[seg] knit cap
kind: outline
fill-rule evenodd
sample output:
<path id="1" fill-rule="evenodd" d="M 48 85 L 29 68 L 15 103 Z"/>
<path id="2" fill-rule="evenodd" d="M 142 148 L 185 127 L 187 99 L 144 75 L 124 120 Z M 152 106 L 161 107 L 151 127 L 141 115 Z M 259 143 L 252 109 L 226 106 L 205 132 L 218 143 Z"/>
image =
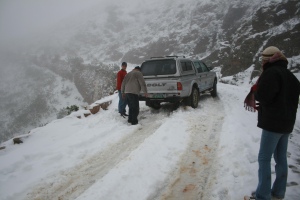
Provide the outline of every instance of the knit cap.
<path id="1" fill-rule="evenodd" d="M 273 63 L 280 60 L 283 60 L 288 62 L 286 57 L 285 56 L 278 48 L 274 46 L 271 46 L 267 48 L 262 52 L 262 56 L 261 58 L 264 64 L 265 63 Z"/>
<path id="2" fill-rule="evenodd" d="M 269 46 L 271 47 L 267 47 L 262 53 L 262 60 L 266 60 L 265 61 L 270 59 L 275 53 L 281 52 L 278 48 L 274 46 Z"/>

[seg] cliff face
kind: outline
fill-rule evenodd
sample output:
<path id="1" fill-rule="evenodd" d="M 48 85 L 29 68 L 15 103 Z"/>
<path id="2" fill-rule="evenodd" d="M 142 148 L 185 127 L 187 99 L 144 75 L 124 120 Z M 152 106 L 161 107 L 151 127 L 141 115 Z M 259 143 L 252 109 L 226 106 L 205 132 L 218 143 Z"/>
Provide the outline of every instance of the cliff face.
<path id="1" fill-rule="evenodd" d="M 299 65 L 300 41 L 300 30 L 299 17 L 300 15 L 299 2 L 295 1 L 288 1 L 286 2 L 276 3 L 265 6 L 258 7 L 258 9 L 252 11 L 252 16 L 248 18 L 245 18 L 245 13 L 250 12 L 248 7 L 236 8 L 230 7 L 226 15 L 225 15 L 222 27 L 223 27 L 229 45 L 225 48 L 221 50 L 217 50 L 210 55 L 206 60 L 214 66 L 220 65 L 223 66 L 222 71 L 223 76 L 232 75 L 244 70 L 254 64 L 257 70 L 260 66 L 258 60 L 261 51 L 268 46 L 275 46 L 284 51 L 284 53 L 289 59 L 291 68 L 295 71 L 299 71 L 300 67 Z M 237 17 L 231 13 L 239 13 Z"/>

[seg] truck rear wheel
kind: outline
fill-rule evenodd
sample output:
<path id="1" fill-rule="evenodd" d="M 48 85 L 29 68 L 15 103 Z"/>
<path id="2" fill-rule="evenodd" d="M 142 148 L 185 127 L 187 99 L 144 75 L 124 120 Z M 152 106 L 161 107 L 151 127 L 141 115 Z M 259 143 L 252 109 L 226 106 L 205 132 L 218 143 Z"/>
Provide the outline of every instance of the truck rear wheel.
<path id="1" fill-rule="evenodd" d="M 154 109 L 160 109 L 161 107 L 160 102 L 156 101 L 146 101 L 146 106 L 148 106 Z"/>

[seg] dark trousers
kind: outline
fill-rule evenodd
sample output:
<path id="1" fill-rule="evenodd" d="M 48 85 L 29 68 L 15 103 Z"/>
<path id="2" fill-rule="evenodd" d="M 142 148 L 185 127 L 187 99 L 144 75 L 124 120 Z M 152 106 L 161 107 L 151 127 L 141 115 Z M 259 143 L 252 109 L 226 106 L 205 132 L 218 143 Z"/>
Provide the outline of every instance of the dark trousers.
<path id="1" fill-rule="evenodd" d="M 132 123 L 133 124 L 137 124 L 138 122 L 137 116 L 139 115 L 139 100 L 138 95 L 129 93 L 126 93 L 126 99 L 128 104 L 129 110 L 128 122 Z"/>

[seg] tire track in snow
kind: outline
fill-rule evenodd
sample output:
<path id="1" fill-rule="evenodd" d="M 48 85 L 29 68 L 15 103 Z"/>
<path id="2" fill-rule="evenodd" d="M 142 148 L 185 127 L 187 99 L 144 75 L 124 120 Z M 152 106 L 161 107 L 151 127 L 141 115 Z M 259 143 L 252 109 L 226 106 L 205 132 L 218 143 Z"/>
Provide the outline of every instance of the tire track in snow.
<path id="1" fill-rule="evenodd" d="M 218 146 L 219 138 L 224 118 L 223 106 L 218 98 L 212 98 L 209 96 L 202 96 L 199 103 L 200 105 L 200 111 L 195 112 L 191 112 L 186 120 L 188 120 L 190 126 L 189 131 L 191 134 L 191 141 L 190 145 L 182 159 L 177 175 L 173 181 L 159 199 L 166 200 L 176 200 L 180 199 L 191 200 L 209 199 L 212 187 L 216 181 L 217 161 L 215 157 Z"/>
<path id="2" fill-rule="evenodd" d="M 55 199 L 59 200 L 74 199 L 81 194 L 98 180 L 108 173 L 110 169 L 116 167 L 121 162 L 126 159 L 132 151 L 138 147 L 141 143 L 161 126 L 166 115 L 170 115 L 169 109 L 162 110 L 163 112 L 157 115 L 147 108 L 148 109 L 140 112 L 140 122 L 143 124 L 147 124 L 147 126 L 137 125 L 138 128 L 136 129 L 130 134 L 123 138 L 119 141 L 110 145 L 109 147 L 87 159 L 73 168 L 61 172 L 49 178 L 46 183 L 42 183 L 28 194 L 26 199 L 35 200 L 49 200 Z"/>

